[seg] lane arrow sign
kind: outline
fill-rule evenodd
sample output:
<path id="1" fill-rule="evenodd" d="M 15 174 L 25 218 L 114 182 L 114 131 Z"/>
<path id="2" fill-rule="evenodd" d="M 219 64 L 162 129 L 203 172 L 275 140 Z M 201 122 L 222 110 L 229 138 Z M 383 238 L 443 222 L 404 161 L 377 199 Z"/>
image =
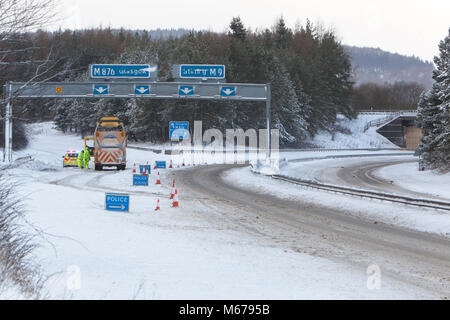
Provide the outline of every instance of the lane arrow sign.
<path id="1" fill-rule="evenodd" d="M 194 87 L 192 86 L 179 86 L 179 94 L 180 96 L 184 96 L 193 95 L 194 93 Z"/>
<path id="2" fill-rule="evenodd" d="M 228 97 L 237 95 L 236 94 L 236 87 L 221 87 L 220 95 L 223 96 Z"/>
<path id="3" fill-rule="evenodd" d="M 96 85 L 96 83 L 93 87 L 93 94 L 102 95 L 104 95 L 109 93 L 109 85 Z"/>
<path id="4" fill-rule="evenodd" d="M 150 86 L 148 85 L 136 85 L 135 88 L 135 94 L 138 95 L 150 94 Z"/>

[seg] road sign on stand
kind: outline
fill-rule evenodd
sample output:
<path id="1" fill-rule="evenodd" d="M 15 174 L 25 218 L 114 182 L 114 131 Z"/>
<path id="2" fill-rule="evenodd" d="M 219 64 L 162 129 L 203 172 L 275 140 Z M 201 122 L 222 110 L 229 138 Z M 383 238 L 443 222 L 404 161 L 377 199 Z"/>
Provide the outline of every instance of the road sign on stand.
<path id="1" fill-rule="evenodd" d="M 109 93 L 109 85 L 98 84 L 94 84 L 93 87 L 93 94 L 96 95 L 108 95 Z"/>
<path id="2" fill-rule="evenodd" d="M 171 140 L 174 139 L 188 139 L 190 135 L 189 132 L 189 122 L 187 121 L 170 121 L 169 124 L 169 137 Z"/>
<path id="3" fill-rule="evenodd" d="M 139 165 L 140 171 L 141 174 L 145 173 L 146 174 L 150 174 L 151 172 L 151 165 Z"/>
<path id="4" fill-rule="evenodd" d="M 148 186 L 149 183 L 148 179 L 148 175 L 144 174 L 133 174 L 133 185 L 136 186 Z"/>
<path id="5" fill-rule="evenodd" d="M 165 169 L 166 169 L 166 161 L 156 161 L 156 168 Z"/>
<path id="6" fill-rule="evenodd" d="M 109 79 L 113 78 L 128 79 L 130 78 L 135 79 L 142 79 L 157 78 L 157 65 L 140 64 L 94 64 L 90 66 L 90 77 L 96 79 Z"/>
<path id="7" fill-rule="evenodd" d="M 121 193 L 106 193 L 105 196 L 105 206 L 106 210 L 111 211 L 127 212 L 129 211 L 129 207 L 130 199 L 129 194 Z"/>

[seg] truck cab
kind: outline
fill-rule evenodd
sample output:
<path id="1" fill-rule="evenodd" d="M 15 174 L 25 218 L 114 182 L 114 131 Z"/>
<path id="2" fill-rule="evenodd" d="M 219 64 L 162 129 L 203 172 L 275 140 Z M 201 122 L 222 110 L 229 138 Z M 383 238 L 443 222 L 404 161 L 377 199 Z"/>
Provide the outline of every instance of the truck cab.
<path id="1" fill-rule="evenodd" d="M 94 148 L 95 170 L 101 170 L 105 167 L 115 167 L 119 170 L 125 170 L 126 166 L 126 157 L 127 137 L 123 122 L 118 117 L 103 117 L 98 122 L 94 134 Z"/>

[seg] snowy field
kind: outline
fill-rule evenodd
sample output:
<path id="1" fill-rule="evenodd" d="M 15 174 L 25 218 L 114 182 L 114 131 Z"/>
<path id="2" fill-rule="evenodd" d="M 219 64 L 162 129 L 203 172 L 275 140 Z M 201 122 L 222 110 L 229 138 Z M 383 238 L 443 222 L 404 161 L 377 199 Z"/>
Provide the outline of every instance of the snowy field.
<path id="1" fill-rule="evenodd" d="M 337 124 L 350 131 L 350 134 L 337 133 L 333 135 L 328 132 L 322 131 L 317 134 L 310 142 L 318 147 L 327 148 L 345 149 L 350 148 L 395 148 L 397 147 L 388 140 L 376 132 L 377 127 L 371 127 L 364 133 L 364 127 L 368 122 L 386 117 L 386 114 L 359 114 L 357 119 L 349 120 L 339 114 L 337 118 L 338 119 Z"/>
<path id="2" fill-rule="evenodd" d="M 385 279 L 380 290 L 368 290 L 366 270 L 281 248 L 268 241 L 262 241 L 247 234 L 208 223 L 206 217 L 214 213 L 211 207 L 194 206 L 196 200 L 184 198 L 180 189 L 180 208 L 171 208 L 169 198 L 171 183 L 170 170 L 161 170 L 161 186 L 155 186 L 155 172 L 150 176 L 150 187 L 132 187 L 131 163 L 152 163 L 156 160 L 168 160 L 169 156 L 155 154 L 147 151 L 128 149 L 129 167 L 124 171 L 82 171 L 77 168 L 62 168 L 62 156 L 68 148 L 80 149 L 83 140 L 74 135 L 65 135 L 55 130 L 48 123 L 32 125 L 34 137 L 27 149 L 20 152 L 15 157 L 31 155 L 34 160 L 19 162 L 1 171 L 7 179 L 18 183 L 20 196 L 24 199 L 27 212 L 26 218 L 39 232 L 40 248 L 34 253 L 49 279 L 44 289 L 52 299 L 303 299 L 405 299 L 440 298 L 433 294 L 393 280 Z M 319 199 L 319 193 L 269 181 L 270 178 L 254 175 L 246 168 L 231 171 L 230 176 L 237 175 L 243 181 L 269 192 L 281 191 L 288 197 L 301 195 Z M 129 214 L 104 211 L 105 193 L 109 191 L 129 192 L 131 196 L 131 208 Z M 399 217 L 399 225 L 414 220 L 421 226 L 423 215 L 408 210 L 409 218 Z M 344 207 L 348 202 L 333 196 L 324 200 L 324 205 L 340 203 Z M 431 212 L 439 220 L 442 230 L 450 228 L 450 222 Z M 8 292 L 0 292 L 0 298 L 18 298 Z M 157 198 L 161 200 L 161 211 L 154 212 Z"/>
<path id="3" fill-rule="evenodd" d="M 415 191 L 445 198 L 450 199 L 450 172 L 444 173 L 436 171 L 418 171 L 418 163 L 403 163 L 382 168 L 374 172 L 375 175 L 385 179 L 391 179 L 394 183 Z"/>

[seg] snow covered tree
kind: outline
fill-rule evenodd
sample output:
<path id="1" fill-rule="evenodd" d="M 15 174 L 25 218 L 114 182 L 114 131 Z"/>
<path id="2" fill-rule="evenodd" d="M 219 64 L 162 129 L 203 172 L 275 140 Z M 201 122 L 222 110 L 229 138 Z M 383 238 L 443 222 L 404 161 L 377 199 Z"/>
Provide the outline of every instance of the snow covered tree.
<path id="1" fill-rule="evenodd" d="M 271 108 L 272 126 L 280 130 L 280 143 L 283 145 L 297 145 L 301 144 L 302 140 L 308 136 L 308 126 L 307 117 L 310 110 L 310 98 L 303 92 L 301 88 L 296 88 L 290 79 L 289 74 L 285 68 L 276 57 L 268 53 L 266 57 L 266 66 L 267 78 L 271 84 L 272 88 L 272 104 Z"/>
<path id="2" fill-rule="evenodd" d="M 435 57 L 434 61 L 436 68 L 433 73 L 434 83 L 432 89 L 421 96 L 418 107 L 418 124 L 422 131 L 423 136 L 422 139 L 423 144 L 419 146 L 419 150 L 421 167 L 428 169 L 434 169 L 439 168 L 445 170 L 450 170 L 450 28 L 449 33 L 445 39 L 440 42 L 439 47 L 440 55 Z"/>

